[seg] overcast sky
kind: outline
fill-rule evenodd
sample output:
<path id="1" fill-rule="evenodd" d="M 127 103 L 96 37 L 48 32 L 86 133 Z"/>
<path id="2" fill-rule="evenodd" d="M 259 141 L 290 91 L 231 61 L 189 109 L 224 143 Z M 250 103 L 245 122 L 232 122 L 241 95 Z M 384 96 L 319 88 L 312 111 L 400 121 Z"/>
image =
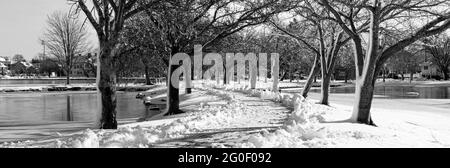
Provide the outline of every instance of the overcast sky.
<path id="1" fill-rule="evenodd" d="M 7 56 L 11 57 L 16 54 L 22 54 L 28 60 L 30 60 L 43 50 L 39 40 L 46 28 L 46 20 L 48 15 L 58 10 L 69 10 L 70 6 L 66 0 L 0 0 L 0 56 Z M 91 41 L 96 38 L 91 28 L 89 27 L 91 37 Z"/>

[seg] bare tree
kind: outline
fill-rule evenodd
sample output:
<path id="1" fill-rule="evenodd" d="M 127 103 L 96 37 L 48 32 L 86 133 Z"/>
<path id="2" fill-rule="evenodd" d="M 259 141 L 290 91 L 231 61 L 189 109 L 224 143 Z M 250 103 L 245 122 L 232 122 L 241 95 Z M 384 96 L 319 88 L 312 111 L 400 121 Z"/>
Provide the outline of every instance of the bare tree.
<path id="1" fill-rule="evenodd" d="M 73 3 L 76 8 L 75 12 L 81 11 L 86 15 L 87 19 L 97 33 L 100 49 L 98 57 L 99 57 L 97 66 L 97 84 L 101 105 L 99 105 L 101 116 L 99 127 L 103 129 L 117 129 L 116 110 L 117 103 L 116 94 L 116 85 L 117 79 L 114 58 L 120 55 L 121 44 L 119 40 L 120 34 L 123 30 L 125 21 L 144 10 L 154 6 L 159 1 L 155 0 L 77 0 L 67 0 Z"/>
<path id="2" fill-rule="evenodd" d="M 337 56 L 341 47 L 347 43 L 350 39 L 349 37 L 345 37 L 344 32 L 330 17 L 331 13 L 323 7 L 317 4 L 312 1 L 302 0 L 302 6 L 294 10 L 295 16 L 298 16 L 302 18 L 301 23 L 294 23 L 298 21 L 291 22 L 290 27 L 294 24 L 296 33 L 288 30 L 280 26 L 280 23 L 272 23 L 276 28 L 309 48 L 316 56 L 307 81 L 302 92 L 302 96 L 306 97 L 312 85 L 313 80 L 320 69 L 322 73 L 321 88 L 321 98 L 319 102 L 321 104 L 328 105 L 329 90 L 331 77 L 334 71 L 334 68 Z M 367 22 L 355 27 L 356 31 L 360 32 L 366 29 Z"/>
<path id="3" fill-rule="evenodd" d="M 135 57 L 139 58 L 139 61 L 142 63 L 146 81 L 146 85 L 152 85 L 151 76 L 157 76 L 163 74 L 164 70 L 168 67 L 168 62 L 167 57 L 163 57 L 164 53 L 163 46 L 159 34 L 154 26 L 153 28 L 150 18 L 146 15 L 142 13 L 137 15 L 126 22 L 126 27 L 122 36 L 121 43 L 125 43 L 124 48 L 134 49 L 133 53 Z M 166 64 L 164 66 L 164 60 Z"/>
<path id="4" fill-rule="evenodd" d="M 433 40 L 429 41 L 430 42 L 435 43 L 433 44 L 426 44 L 424 47 L 425 51 L 431 55 L 431 59 L 432 63 L 436 65 L 442 73 L 443 75 L 443 79 L 448 81 L 449 77 L 449 69 L 448 69 L 450 65 L 450 37 L 444 37 L 442 38 L 437 38 Z"/>
<path id="5" fill-rule="evenodd" d="M 25 57 L 24 59 L 23 55 L 19 54 L 15 54 L 12 59 L 12 61 L 16 63 L 19 62 L 25 61 Z"/>
<path id="6" fill-rule="evenodd" d="M 44 40 L 49 50 L 49 53 L 54 56 L 63 69 L 66 76 L 66 84 L 70 84 L 70 76 L 72 68 L 74 64 L 77 60 L 81 54 L 85 52 L 87 48 L 87 33 L 86 29 L 82 26 L 82 22 L 69 13 L 58 11 L 48 16 L 47 23 L 48 27 L 44 35 Z"/>
<path id="7" fill-rule="evenodd" d="M 192 47 L 196 44 L 202 44 L 203 48 L 207 48 L 224 38 L 229 36 L 246 28 L 267 22 L 270 17 L 283 11 L 291 9 L 295 6 L 288 1 L 272 0 L 265 1 L 215 0 L 207 1 L 195 0 L 187 1 L 189 0 L 180 1 L 171 0 L 163 2 L 158 10 L 147 10 L 147 13 L 160 33 L 168 58 L 179 52 L 193 53 Z M 171 80 L 168 80 L 168 97 L 166 115 L 184 113 L 179 108 L 179 91 L 178 87 L 172 85 Z M 168 79 L 172 76 L 173 73 L 180 65 L 170 65 L 171 60 L 169 58 Z M 185 92 L 190 93 L 189 88 Z"/>
<path id="8" fill-rule="evenodd" d="M 422 38 L 438 34 L 446 30 L 450 27 L 450 22 L 449 3 L 445 0 L 436 0 L 432 1 L 424 0 L 395 0 L 381 1 L 377 0 L 355 1 L 340 1 L 320 0 L 319 4 L 323 6 L 332 13 L 331 19 L 340 25 L 343 30 L 351 37 L 353 44 L 356 71 L 355 100 L 351 121 L 372 125 L 375 125 L 371 117 L 370 112 L 376 78 L 386 60 L 399 51 L 412 44 Z M 410 33 L 404 33 L 402 37 L 391 44 L 385 44 L 382 38 L 390 35 L 383 32 L 393 32 L 385 30 L 398 30 L 403 28 L 409 30 Z M 368 41 L 364 50 L 363 33 L 357 31 L 355 27 L 365 22 L 369 22 L 369 31 L 366 35 Z M 415 22 L 415 25 L 413 29 L 402 24 Z"/>

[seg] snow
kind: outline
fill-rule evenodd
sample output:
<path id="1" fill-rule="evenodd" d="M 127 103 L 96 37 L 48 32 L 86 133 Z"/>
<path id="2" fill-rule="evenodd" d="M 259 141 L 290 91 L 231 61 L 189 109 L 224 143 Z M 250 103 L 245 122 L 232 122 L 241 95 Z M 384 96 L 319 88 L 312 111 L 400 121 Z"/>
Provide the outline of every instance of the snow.
<path id="1" fill-rule="evenodd" d="M 282 116 L 280 110 L 264 111 L 269 114 L 260 113 L 264 107 L 256 108 L 252 108 L 241 102 L 234 99 L 235 97 L 248 98 L 249 97 L 222 90 L 204 88 L 200 88 L 195 90 L 193 97 L 198 100 L 195 105 L 196 109 L 181 116 L 177 116 L 173 118 L 166 118 L 145 122 L 122 125 L 116 130 L 87 130 L 72 134 L 68 134 L 52 140 L 40 141 L 29 141 L 8 143 L 0 145 L 0 147 L 41 147 L 64 148 L 82 148 L 86 147 L 93 148 L 99 147 L 106 148 L 116 148 L 114 147 L 126 148 L 151 147 L 158 143 L 194 135 L 201 133 L 208 133 L 212 131 L 239 128 L 276 126 L 281 126 L 281 124 L 272 124 L 270 120 L 266 120 L 272 115 L 275 118 Z M 182 103 L 189 104 L 194 104 L 187 101 Z M 208 102 L 204 100 L 217 100 Z M 264 105 L 271 102 L 263 102 Z M 289 110 L 284 110 L 285 114 Z M 250 98 L 256 100 L 260 99 Z"/>
<path id="2" fill-rule="evenodd" d="M 317 105 L 313 99 L 306 99 L 297 94 L 277 93 L 270 91 L 271 83 L 257 83 L 257 89 L 249 89 L 249 84 L 238 84 L 234 83 L 226 86 L 217 85 L 215 81 L 196 83 L 192 95 L 180 95 L 182 101 L 180 105 L 187 113 L 180 115 L 165 117 L 161 115 L 150 118 L 145 122 L 136 122 L 122 125 L 116 130 L 108 130 L 88 129 L 73 133 L 56 133 L 56 138 L 2 143 L 0 147 L 23 147 L 82 148 L 137 148 L 160 147 L 233 147 L 255 148 L 292 147 L 300 148 L 307 147 L 319 148 L 336 147 L 450 147 L 450 125 L 447 118 L 440 118 L 435 115 L 412 113 L 407 110 L 389 110 L 376 108 L 371 111 L 378 127 L 347 122 L 351 115 L 351 106 L 336 104 L 332 106 Z M 158 97 L 164 97 L 163 88 L 155 88 L 145 93 Z"/>
<path id="3" fill-rule="evenodd" d="M 286 95 L 281 95 L 272 98 L 278 101 L 287 106 L 295 107 L 282 129 L 278 130 L 273 133 L 263 133 L 252 136 L 247 143 L 243 143 L 241 147 L 261 147 L 265 148 L 280 147 L 450 147 L 450 136 L 449 124 L 445 123 L 441 120 L 441 129 L 426 127 L 406 122 L 413 116 L 399 116 L 395 117 L 392 113 L 383 113 L 381 109 L 373 109 L 374 117 L 375 121 L 379 121 L 377 127 L 348 122 L 348 119 L 351 114 L 351 107 L 347 106 L 338 106 L 332 107 L 315 104 L 315 100 L 303 99 L 299 94 L 294 96 Z M 420 116 L 420 120 L 428 120 L 428 122 L 436 122 L 436 117 L 430 118 Z"/>

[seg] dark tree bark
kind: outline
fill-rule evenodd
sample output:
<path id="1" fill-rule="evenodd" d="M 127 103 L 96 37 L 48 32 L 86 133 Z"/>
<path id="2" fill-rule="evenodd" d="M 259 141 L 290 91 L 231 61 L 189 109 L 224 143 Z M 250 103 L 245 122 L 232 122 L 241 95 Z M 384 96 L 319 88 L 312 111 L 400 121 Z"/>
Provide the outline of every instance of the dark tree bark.
<path id="1" fill-rule="evenodd" d="M 413 72 L 411 70 L 410 74 L 410 78 L 409 83 L 412 83 L 413 77 Z"/>
<path id="2" fill-rule="evenodd" d="M 342 45 L 345 44 L 347 40 L 341 41 L 341 40 L 343 33 L 341 32 L 336 35 L 333 39 L 331 44 L 332 44 L 330 48 L 328 48 L 328 54 L 327 52 L 325 56 L 325 43 L 322 32 L 323 31 L 321 26 L 319 24 L 318 28 L 319 30 L 321 53 L 321 57 L 320 55 L 322 77 L 321 86 L 321 99 L 318 103 L 325 105 L 329 105 L 329 90 L 331 77 L 333 73 L 335 64 L 336 58 Z"/>
<path id="3" fill-rule="evenodd" d="M 145 73 L 146 85 L 153 85 L 153 84 L 150 79 L 150 76 L 149 69 L 148 65 L 144 65 Z"/>
<path id="4" fill-rule="evenodd" d="M 346 83 L 348 83 L 348 72 L 349 71 L 345 70 L 345 74 L 344 81 Z"/>
<path id="5" fill-rule="evenodd" d="M 441 67 L 441 68 L 443 75 L 443 80 L 448 80 L 449 78 L 449 73 L 448 66 L 446 67 Z"/>
<path id="6" fill-rule="evenodd" d="M 353 110 L 352 120 L 364 124 L 375 125 L 371 117 L 370 110 L 372 102 L 374 88 L 375 84 L 376 76 L 386 60 L 396 53 L 420 39 L 426 37 L 441 33 L 450 27 L 450 14 L 448 13 L 436 16 L 436 18 L 428 22 L 411 35 L 385 48 L 384 45 L 380 44 L 380 24 L 390 18 L 398 16 L 402 12 L 398 13 L 392 12 L 401 9 L 409 13 L 415 10 L 424 10 L 431 9 L 430 5 L 440 5 L 440 2 L 434 3 L 426 2 L 424 1 L 419 3 L 426 3 L 425 7 L 417 9 L 408 8 L 408 5 L 412 5 L 414 2 L 405 1 L 404 3 L 398 3 L 392 2 L 394 5 L 384 5 L 376 0 L 375 3 L 366 3 L 367 7 L 357 6 L 350 6 L 350 16 L 354 16 L 358 15 L 352 12 L 359 11 L 363 8 L 369 9 L 370 19 L 365 20 L 369 26 L 369 34 L 367 50 L 364 51 L 360 34 L 355 29 L 354 18 L 350 17 L 345 18 L 346 14 L 341 12 L 339 8 L 333 7 L 328 0 L 320 0 L 321 5 L 333 14 L 333 18 L 340 26 L 353 40 L 356 72 L 356 83 L 355 102 Z"/>
<path id="7" fill-rule="evenodd" d="M 287 77 L 288 73 L 285 71 L 284 71 L 282 76 L 280 80 L 281 81 L 282 81 Z"/>
<path id="8" fill-rule="evenodd" d="M 77 7 L 75 11 L 83 11 L 88 20 L 96 31 L 100 45 L 100 54 L 98 55 L 97 80 L 97 85 L 100 98 L 101 97 L 99 110 L 101 111 L 100 128 L 103 129 L 117 129 L 116 113 L 117 115 L 116 108 L 117 103 L 116 94 L 116 89 L 117 77 L 115 69 L 115 58 L 118 53 L 119 42 L 118 42 L 120 34 L 124 26 L 125 21 L 140 12 L 154 6 L 157 1 L 142 1 L 143 3 L 138 4 L 136 0 L 124 1 L 93 0 L 88 3 L 84 0 L 68 0 L 74 3 Z M 92 7 L 86 5 L 91 3 Z"/>
<path id="9" fill-rule="evenodd" d="M 371 16 L 371 22 L 369 30 L 369 36 L 370 44 L 368 47 L 367 55 L 361 58 L 362 52 L 360 52 L 359 44 L 356 54 L 359 54 L 356 59 L 363 58 L 366 63 L 364 68 L 359 64 L 357 64 L 359 70 L 357 74 L 358 74 L 355 87 L 355 103 L 353 109 L 353 118 L 356 118 L 357 122 L 370 125 L 375 125 L 372 120 L 370 112 L 373 96 L 374 87 L 375 83 L 380 68 L 379 66 L 377 71 L 377 65 L 379 50 L 379 31 L 380 27 L 379 12 L 380 8 L 375 8 Z"/>
<path id="10" fill-rule="evenodd" d="M 322 78 L 321 85 L 321 98 L 319 102 L 319 104 L 328 105 L 329 105 L 329 95 L 330 81 L 331 75 L 326 75 L 326 76 Z"/>
<path id="11" fill-rule="evenodd" d="M 67 69 L 66 72 L 66 84 L 69 85 L 70 83 L 70 75 L 72 67 L 71 69 L 71 67 Z"/>
<path id="12" fill-rule="evenodd" d="M 170 59 L 169 66 L 167 80 L 168 87 L 167 102 L 167 107 L 165 115 L 164 113 L 165 116 L 179 114 L 183 113 L 183 112 L 179 107 L 180 102 L 179 97 L 179 86 L 174 86 L 171 79 L 173 72 L 181 65 L 172 65 Z M 171 49 L 171 54 L 170 58 L 177 53 L 178 53 L 178 49 L 174 48 Z"/>
<path id="13" fill-rule="evenodd" d="M 370 125 L 375 125 L 371 117 L 370 111 L 372 103 L 374 87 L 375 82 L 368 78 L 364 79 L 366 80 L 359 79 L 361 80 L 357 80 L 357 82 L 355 86 L 355 104 L 352 111 L 357 112 L 358 116 L 352 116 L 355 117 L 357 122 L 362 123 L 364 123 Z"/>
<path id="14" fill-rule="evenodd" d="M 307 80 L 302 91 L 301 95 L 306 98 L 307 97 L 311 87 L 312 87 L 313 82 L 315 82 L 315 78 L 317 73 L 318 73 L 320 69 L 319 65 L 319 61 L 320 61 L 318 57 L 320 56 L 318 55 L 316 55 L 314 61 L 314 62 L 309 75 Z"/>
<path id="15" fill-rule="evenodd" d="M 106 46 L 108 45 L 103 43 L 105 42 L 101 42 L 100 62 L 100 68 L 97 69 L 100 73 L 98 83 L 98 89 L 101 94 L 101 114 L 100 127 L 102 129 L 117 129 L 117 125 L 116 116 L 117 112 L 116 109 L 117 103 L 116 92 L 116 88 L 117 78 L 115 68 L 111 58 L 116 54 L 111 50 L 111 46 Z"/>

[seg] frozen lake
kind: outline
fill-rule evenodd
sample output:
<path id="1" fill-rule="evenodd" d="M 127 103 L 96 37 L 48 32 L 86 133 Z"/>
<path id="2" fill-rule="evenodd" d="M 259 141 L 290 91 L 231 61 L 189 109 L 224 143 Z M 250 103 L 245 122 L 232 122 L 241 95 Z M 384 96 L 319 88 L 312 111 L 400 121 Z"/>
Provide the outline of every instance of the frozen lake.
<path id="1" fill-rule="evenodd" d="M 407 98 L 420 99 L 446 99 L 450 98 L 450 87 L 440 86 L 400 86 L 376 86 L 375 88 L 374 95 L 379 98 L 381 96 L 385 98 L 396 99 L 403 99 Z M 346 94 L 355 92 L 355 87 L 334 87 L 330 89 L 330 93 L 337 94 Z M 285 89 L 281 88 L 284 92 L 295 93 L 299 92 L 302 90 L 298 88 L 293 88 Z M 312 88 L 310 92 L 317 93 L 321 93 L 320 88 Z"/>
<path id="2" fill-rule="evenodd" d="M 21 86 L 21 85 L 25 86 L 41 84 L 64 84 L 66 83 L 66 79 L 1 79 L 0 82 L 0 86 L 10 86 L 8 85 Z M 73 84 L 79 84 L 90 83 L 94 84 L 96 81 L 96 79 L 71 79 L 71 81 L 69 81 Z"/>
<path id="3" fill-rule="evenodd" d="M 0 121 L 10 120 L 19 121 L 94 121 L 97 109 L 97 97 L 96 92 L 84 92 L 82 93 L 22 93 L 0 94 Z M 117 115 L 118 119 L 133 118 L 142 117 L 146 112 L 141 100 L 135 99 L 136 92 L 118 92 L 117 97 L 118 106 L 117 109 Z"/>

